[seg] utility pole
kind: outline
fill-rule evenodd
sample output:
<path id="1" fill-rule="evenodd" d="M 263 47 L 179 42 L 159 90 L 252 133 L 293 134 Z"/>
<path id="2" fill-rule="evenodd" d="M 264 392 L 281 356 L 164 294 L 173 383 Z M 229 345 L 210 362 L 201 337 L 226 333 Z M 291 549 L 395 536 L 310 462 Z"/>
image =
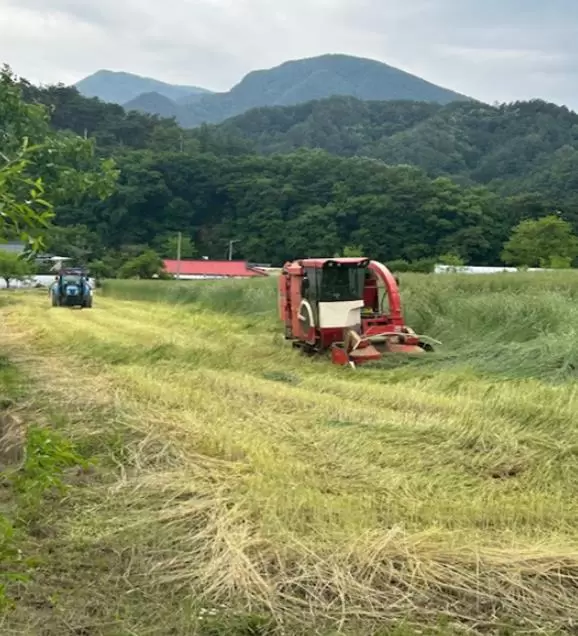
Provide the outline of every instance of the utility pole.
<path id="1" fill-rule="evenodd" d="M 178 234 L 177 245 L 177 276 L 176 274 L 177 279 L 180 279 L 181 263 L 181 254 L 182 238 L 182 234 L 179 230 Z"/>
<path id="2" fill-rule="evenodd" d="M 239 242 L 239 240 L 231 240 L 229 241 L 228 252 L 228 260 L 230 261 L 232 260 L 233 248 L 234 243 Z"/>

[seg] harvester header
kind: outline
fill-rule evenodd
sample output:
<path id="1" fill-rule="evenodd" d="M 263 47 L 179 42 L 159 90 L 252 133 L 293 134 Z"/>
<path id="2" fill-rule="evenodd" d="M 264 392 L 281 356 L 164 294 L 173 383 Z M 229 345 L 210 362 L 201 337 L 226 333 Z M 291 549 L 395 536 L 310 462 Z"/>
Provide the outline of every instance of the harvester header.
<path id="1" fill-rule="evenodd" d="M 397 282 L 392 273 L 381 263 L 360 257 L 356 258 L 318 258 L 297 260 L 284 265 L 279 281 L 279 312 L 285 327 L 285 338 L 292 341 L 294 346 L 308 353 L 320 353 L 330 350 L 332 363 L 353 366 L 380 359 L 384 353 L 420 354 L 433 349 L 427 337 L 418 335 L 405 324 Z"/>

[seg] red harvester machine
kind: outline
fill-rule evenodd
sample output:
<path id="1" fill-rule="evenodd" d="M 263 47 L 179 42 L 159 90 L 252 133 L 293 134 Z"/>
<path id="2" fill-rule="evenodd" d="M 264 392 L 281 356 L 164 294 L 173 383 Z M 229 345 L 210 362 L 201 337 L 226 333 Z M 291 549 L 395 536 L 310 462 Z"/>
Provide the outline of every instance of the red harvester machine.
<path id="1" fill-rule="evenodd" d="M 436 342 L 424 336 L 419 336 L 404 323 L 397 281 L 390 271 L 381 263 L 364 258 L 344 258 L 320 259 L 314 258 L 285 263 L 279 281 L 279 312 L 285 326 L 285 338 L 293 341 L 293 346 L 309 353 L 319 353 L 330 350 L 332 363 L 353 366 L 381 359 L 383 352 L 416 354 L 434 350 L 429 342 Z M 384 307 L 387 298 L 388 306 Z"/>

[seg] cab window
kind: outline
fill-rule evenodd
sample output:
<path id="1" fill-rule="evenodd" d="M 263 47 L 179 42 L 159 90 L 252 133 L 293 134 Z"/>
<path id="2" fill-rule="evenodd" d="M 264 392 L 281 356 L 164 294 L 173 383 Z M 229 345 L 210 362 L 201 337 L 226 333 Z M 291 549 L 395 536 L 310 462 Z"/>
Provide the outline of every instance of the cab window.
<path id="1" fill-rule="evenodd" d="M 342 301 L 359 300 L 363 298 L 363 290 L 365 274 L 365 268 L 361 268 L 355 265 L 343 264 L 335 262 L 324 267 L 321 274 L 320 295 L 320 301 L 330 302 L 337 301 Z"/>

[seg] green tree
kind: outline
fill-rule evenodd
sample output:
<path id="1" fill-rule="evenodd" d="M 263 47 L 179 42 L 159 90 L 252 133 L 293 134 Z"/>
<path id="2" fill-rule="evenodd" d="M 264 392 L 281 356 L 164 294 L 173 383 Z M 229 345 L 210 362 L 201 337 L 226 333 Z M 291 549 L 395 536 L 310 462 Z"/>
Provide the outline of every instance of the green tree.
<path id="1" fill-rule="evenodd" d="M 178 251 L 178 237 L 176 233 L 162 235 L 159 239 L 154 241 L 153 246 L 161 257 L 169 259 L 176 259 Z M 198 253 L 194 244 L 190 237 L 183 235 L 181 239 L 181 258 L 194 258 Z"/>
<path id="2" fill-rule="evenodd" d="M 553 256 L 555 257 L 551 257 L 547 267 L 551 269 L 567 269 L 571 268 L 573 258 L 568 257 Z"/>
<path id="3" fill-rule="evenodd" d="M 33 274 L 34 270 L 33 264 L 16 254 L 0 249 L 0 277 L 2 277 L 6 283 L 6 287 L 10 288 L 11 281 L 16 280 L 24 280 Z"/>
<path id="4" fill-rule="evenodd" d="M 524 220 L 514 230 L 509 241 L 505 244 L 502 256 L 505 263 L 520 266 L 533 267 L 537 266 L 546 267 L 560 267 L 560 264 L 569 265 L 578 255 L 578 239 L 574 234 L 570 224 L 556 215 L 551 215 L 535 220 Z"/>
<path id="5" fill-rule="evenodd" d="M 101 159 L 96 156 L 93 142 L 71 133 L 56 133 L 50 128 L 47 110 L 43 105 L 26 103 L 23 98 L 21 85 L 8 67 L 4 66 L 0 71 L 0 119 L 2 126 L 0 137 L 0 238 L 19 236 L 27 240 L 34 236 L 36 248 L 50 220 L 54 216 L 52 206 L 72 202 L 80 206 L 89 198 L 105 199 L 113 191 L 118 174 L 112 159 Z"/>
<path id="6" fill-rule="evenodd" d="M 110 252 L 104 255 L 102 259 L 98 259 L 90 262 L 88 268 L 91 274 L 98 280 L 109 278 L 116 278 L 123 264 L 123 259 L 118 253 Z"/>
<path id="7" fill-rule="evenodd" d="M 357 245 L 351 245 L 353 246 L 346 245 L 343 250 L 343 257 L 349 258 L 352 257 L 364 257 L 364 251 L 362 247 Z"/>
<path id="8" fill-rule="evenodd" d="M 49 222 L 53 215 L 52 205 L 42 198 L 43 188 L 41 179 L 34 180 L 24 175 L 28 161 L 26 157 L 28 150 L 25 144 L 15 157 L 9 158 L 0 151 L 0 240 L 13 237 L 19 237 L 36 245 L 32 238 L 31 234 L 39 229 L 48 227 Z"/>
<path id="9" fill-rule="evenodd" d="M 454 253 L 448 253 L 441 256 L 437 259 L 440 264 L 448 266 L 450 269 L 450 271 L 457 272 L 461 268 L 465 266 L 465 261 L 458 255 Z"/>
<path id="10" fill-rule="evenodd" d="M 305 208 L 295 219 L 288 222 L 286 231 L 287 235 L 286 245 L 291 252 L 291 257 L 328 257 L 338 252 L 339 240 L 337 225 L 335 221 L 336 212 L 333 206 L 320 206 L 316 205 Z"/>
<path id="11" fill-rule="evenodd" d="M 120 268 L 119 275 L 120 278 L 131 278 L 150 279 L 156 276 L 161 276 L 164 271 L 164 266 L 163 261 L 159 255 L 153 250 L 149 249 L 138 256 L 129 260 Z"/>
<path id="12" fill-rule="evenodd" d="M 98 235 L 94 232 L 90 230 L 84 225 L 72 225 L 67 227 L 55 226 L 48 228 L 44 241 L 45 250 L 56 255 L 71 257 L 79 265 L 86 266 L 86 264 L 100 255 L 102 249 Z"/>
<path id="13" fill-rule="evenodd" d="M 396 273 L 401 273 L 411 271 L 411 264 L 406 261 L 407 260 L 401 259 L 390 261 L 385 264 L 391 272 Z"/>

